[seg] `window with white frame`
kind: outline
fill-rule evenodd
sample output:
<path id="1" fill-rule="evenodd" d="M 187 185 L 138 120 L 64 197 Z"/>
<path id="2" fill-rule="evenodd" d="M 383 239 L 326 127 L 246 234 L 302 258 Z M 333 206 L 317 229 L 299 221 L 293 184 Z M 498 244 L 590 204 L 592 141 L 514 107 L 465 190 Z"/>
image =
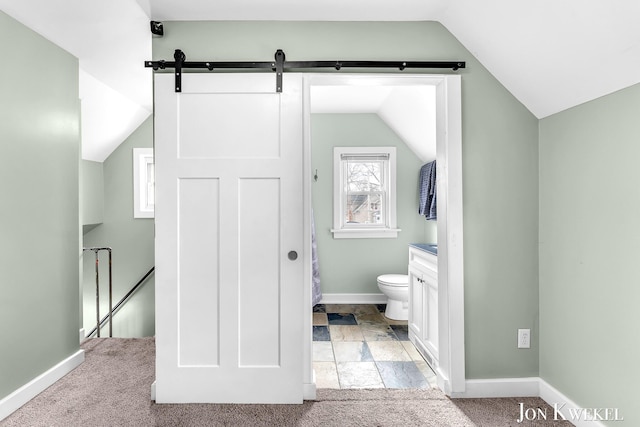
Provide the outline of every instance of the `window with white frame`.
<path id="1" fill-rule="evenodd" d="M 396 147 L 334 147 L 334 225 L 332 231 L 335 238 L 395 238 L 400 230 L 396 228 Z"/>
<path id="2" fill-rule="evenodd" d="M 133 148 L 133 155 L 134 196 L 134 218 L 154 218 L 155 194 L 155 179 L 154 164 L 153 149 L 149 148 Z"/>

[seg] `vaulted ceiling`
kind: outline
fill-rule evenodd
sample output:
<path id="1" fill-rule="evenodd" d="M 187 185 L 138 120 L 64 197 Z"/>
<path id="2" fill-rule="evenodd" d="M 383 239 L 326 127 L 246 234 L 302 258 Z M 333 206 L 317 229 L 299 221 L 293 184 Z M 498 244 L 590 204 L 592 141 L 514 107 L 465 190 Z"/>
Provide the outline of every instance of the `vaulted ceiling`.
<path id="1" fill-rule="evenodd" d="M 151 58 L 151 39 L 148 20 L 297 20 L 354 21 L 439 21 L 518 99 L 537 117 L 541 118 L 640 82 L 640 0 L 491 0 L 318 0 L 302 2 L 298 0 L 113 0 L 103 2 L 80 0 L 0 0 L 0 9 L 78 57 L 81 69 L 87 74 L 82 78 L 83 119 L 91 119 L 112 131 L 83 135 L 83 158 L 100 161 L 151 113 L 151 74 L 140 66 L 141 59 Z M 96 108 L 96 100 L 107 96 L 114 104 L 99 112 L 84 110 Z M 125 114 L 113 117 L 105 109 Z"/>

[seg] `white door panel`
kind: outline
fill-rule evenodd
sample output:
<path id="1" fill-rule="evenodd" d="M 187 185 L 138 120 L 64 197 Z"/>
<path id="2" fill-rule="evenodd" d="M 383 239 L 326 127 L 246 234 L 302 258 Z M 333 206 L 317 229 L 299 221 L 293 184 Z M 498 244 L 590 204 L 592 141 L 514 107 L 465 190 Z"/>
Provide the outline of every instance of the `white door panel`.
<path id="1" fill-rule="evenodd" d="M 302 357 L 303 270 L 302 257 L 291 261 L 287 256 L 290 251 L 303 252 L 302 143 L 302 80 L 300 75 L 289 73 L 284 76 L 283 93 L 275 93 L 275 75 L 269 74 L 183 74 L 183 93 L 174 93 L 173 74 L 158 74 L 155 79 L 156 247 L 156 401 L 160 403 L 177 402 L 246 403 L 302 403 Z"/>
<path id="2" fill-rule="evenodd" d="M 192 94 L 183 93 L 180 99 L 179 130 L 179 158 L 275 158 L 279 157 L 280 107 L 280 97 L 274 93 Z M 209 142 L 203 144 L 203 140 Z"/>

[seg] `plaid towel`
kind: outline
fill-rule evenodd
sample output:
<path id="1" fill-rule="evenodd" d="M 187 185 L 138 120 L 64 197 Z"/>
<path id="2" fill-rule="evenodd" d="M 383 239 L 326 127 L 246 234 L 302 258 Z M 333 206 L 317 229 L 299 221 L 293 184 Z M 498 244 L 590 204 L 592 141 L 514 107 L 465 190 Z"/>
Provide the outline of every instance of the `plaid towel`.
<path id="1" fill-rule="evenodd" d="M 425 216 L 427 220 L 437 220 L 436 183 L 436 161 L 434 161 L 426 164 L 421 167 L 419 180 L 420 192 L 418 213 Z"/>

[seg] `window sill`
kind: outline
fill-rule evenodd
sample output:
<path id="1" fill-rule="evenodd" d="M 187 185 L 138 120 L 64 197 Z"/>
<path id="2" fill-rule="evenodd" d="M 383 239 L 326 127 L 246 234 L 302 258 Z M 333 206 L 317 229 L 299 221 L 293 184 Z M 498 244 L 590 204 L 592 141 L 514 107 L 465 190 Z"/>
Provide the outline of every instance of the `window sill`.
<path id="1" fill-rule="evenodd" d="M 364 228 L 360 229 L 331 229 L 334 239 L 353 238 L 397 238 L 398 233 L 402 229 L 380 228 Z"/>

